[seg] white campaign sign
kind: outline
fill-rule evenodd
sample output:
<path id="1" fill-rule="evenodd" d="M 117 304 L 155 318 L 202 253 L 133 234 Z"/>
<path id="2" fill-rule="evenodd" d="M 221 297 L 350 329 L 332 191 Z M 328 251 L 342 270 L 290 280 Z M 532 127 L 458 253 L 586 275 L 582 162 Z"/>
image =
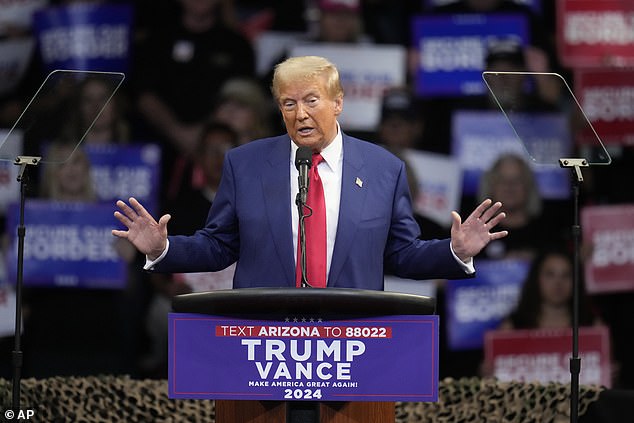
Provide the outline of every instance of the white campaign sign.
<path id="1" fill-rule="evenodd" d="M 406 159 L 418 182 L 418 195 L 412 199 L 414 208 L 416 212 L 434 221 L 440 225 L 447 227 L 451 225 L 451 210 L 459 210 L 462 191 L 462 169 L 457 161 L 447 156 L 412 150 L 408 150 L 405 154 Z"/>

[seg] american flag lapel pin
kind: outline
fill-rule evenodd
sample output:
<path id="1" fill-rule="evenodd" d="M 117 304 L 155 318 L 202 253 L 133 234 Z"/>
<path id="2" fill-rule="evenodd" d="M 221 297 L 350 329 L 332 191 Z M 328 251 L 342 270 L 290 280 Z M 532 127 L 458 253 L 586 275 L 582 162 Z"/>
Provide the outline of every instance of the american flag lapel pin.
<path id="1" fill-rule="evenodd" d="M 358 177 L 356 177 L 355 184 L 360 187 L 363 187 L 363 181 Z"/>

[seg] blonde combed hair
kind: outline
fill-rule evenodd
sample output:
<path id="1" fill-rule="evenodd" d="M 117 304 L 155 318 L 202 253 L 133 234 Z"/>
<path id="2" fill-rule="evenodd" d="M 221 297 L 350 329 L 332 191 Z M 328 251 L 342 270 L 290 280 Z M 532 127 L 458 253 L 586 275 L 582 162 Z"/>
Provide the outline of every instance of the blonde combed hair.
<path id="1" fill-rule="evenodd" d="M 335 65 L 323 57 L 315 56 L 300 56 L 289 58 L 275 66 L 273 78 L 271 87 L 271 91 L 276 101 L 279 101 L 280 92 L 283 86 L 298 81 L 310 81 L 320 77 L 324 77 L 328 93 L 333 99 L 343 95 L 343 89 L 340 80 L 339 73 Z"/>

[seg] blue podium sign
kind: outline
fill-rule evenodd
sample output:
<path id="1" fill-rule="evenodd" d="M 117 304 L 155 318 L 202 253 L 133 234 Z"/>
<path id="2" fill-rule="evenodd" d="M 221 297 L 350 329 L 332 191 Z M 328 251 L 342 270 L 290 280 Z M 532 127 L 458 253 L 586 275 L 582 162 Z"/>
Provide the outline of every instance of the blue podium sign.
<path id="1" fill-rule="evenodd" d="M 324 321 L 320 318 L 288 318 L 281 321 L 232 318 L 200 314 L 169 313 L 169 398 L 189 399 L 304 401 L 438 401 L 438 315 L 404 315 Z"/>

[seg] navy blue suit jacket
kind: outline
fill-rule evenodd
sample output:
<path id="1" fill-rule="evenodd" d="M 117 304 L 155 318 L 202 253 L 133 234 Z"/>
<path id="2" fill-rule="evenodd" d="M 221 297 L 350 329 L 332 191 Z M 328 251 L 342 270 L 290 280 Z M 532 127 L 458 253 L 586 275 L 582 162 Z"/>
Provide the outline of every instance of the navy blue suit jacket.
<path id="1" fill-rule="evenodd" d="M 220 270 L 237 261 L 233 288 L 260 287 L 295 287 L 295 255 L 292 235 L 290 177 L 291 149 L 288 135 L 254 141 L 231 150 L 226 154 L 221 184 L 209 213 L 206 226 L 191 236 L 170 236 L 169 254 L 155 267 L 158 272 L 203 272 Z M 412 279 L 461 278 L 467 276 L 451 253 L 448 239 L 428 241 L 419 240 L 420 229 L 413 216 L 404 163 L 382 147 L 343 134 L 343 168 L 339 220 L 327 287 L 339 287 L 382 290 L 384 269 L 399 276 Z M 363 181 L 362 186 L 356 183 L 357 178 Z"/>

